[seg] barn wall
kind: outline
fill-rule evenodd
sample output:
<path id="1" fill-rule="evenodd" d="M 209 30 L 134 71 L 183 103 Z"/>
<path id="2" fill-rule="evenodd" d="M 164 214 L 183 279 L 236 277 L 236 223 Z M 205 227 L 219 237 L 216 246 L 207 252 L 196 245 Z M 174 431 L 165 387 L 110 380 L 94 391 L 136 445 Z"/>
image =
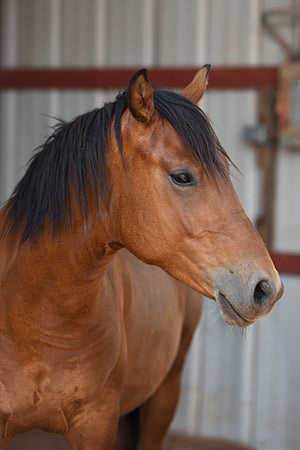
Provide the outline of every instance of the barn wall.
<path id="1" fill-rule="evenodd" d="M 292 0 L 100 0 L 2 0 L 1 22 L 1 62 L 4 67 L 33 66 L 125 66 L 200 65 L 208 62 L 214 65 L 235 64 L 280 63 L 284 57 L 278 47 L 262 32 L 259 22 L 260 12 L 265 8 L 297 4 Z M 261 450 L 297 450 L 300 446 L 299 422 L 300 412 L 300 385 L 298 352 L 300 337 L 296 319 L 300 313 L 299 293 L 300 281 L 298 277 L 284 276 L 286 294 L 271 315 L 254 325 L 243 335 L 233 332 L 221 324 L 213 302 L 206 300 L 203 321 L 196 334 L 183 379 L 182 399 L 173 427 L 194 434 L 220 436 L 245 441 Z M 43 141 L 53 123 L 53 116 L 73 117 L 114 97 L 115 92 L 105 91 L 8 91 L 0 94 L 0 195 L 2 200 L 7 197 L 23 172 L 23 167 L 32 151 Z M 256 93 L 251 91 L 209 91 L 203 105 L 209 115 L 224 146 L 244 175 L 235 174 L 234 183 L 244 206 L 251 218 L 255 220 L 261 208 L 261 179 L 252 148 L 242 141 L 242 128 L 256 122 Z M 275 247 L 281 250 L 300 251 L 300 233 L 299 182 L 300 153 L 292 153 L 282 147 L 279 152 L 276 212 Z"/>

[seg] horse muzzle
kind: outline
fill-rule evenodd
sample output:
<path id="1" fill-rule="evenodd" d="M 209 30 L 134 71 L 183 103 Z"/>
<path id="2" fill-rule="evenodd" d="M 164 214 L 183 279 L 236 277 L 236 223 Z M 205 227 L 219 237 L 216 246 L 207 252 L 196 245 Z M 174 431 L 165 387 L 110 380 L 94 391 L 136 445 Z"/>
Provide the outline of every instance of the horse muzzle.
<path id="1" fill-rule="evenodd" d="M 243 273 L 231 271 L 218 270 L 214 277 L 214 284 L 216 288 L 215 293 L 215 298 L 220 308 L 221 315 L 225 323 L 241 327 L 246 327 L 270 312 L 273 307 L 282 295 L 284 290 L 283 285 L 277 273 L 270 275 L 248 277 Z"/>

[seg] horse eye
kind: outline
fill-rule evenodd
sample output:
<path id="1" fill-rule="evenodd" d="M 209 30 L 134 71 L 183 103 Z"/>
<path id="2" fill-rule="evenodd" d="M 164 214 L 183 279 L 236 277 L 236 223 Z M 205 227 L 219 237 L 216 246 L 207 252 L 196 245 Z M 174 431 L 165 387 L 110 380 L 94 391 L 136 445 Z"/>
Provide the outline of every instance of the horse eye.
<path id="1" fill-rule="evenodd" d="M 173 182 L 177 185 L 182 186 L 186 186 L 194 184 L 194 182 L 193 178 L 191 174 L 187 172 L 180 172 L 172 174 L 170 176 Z"/>

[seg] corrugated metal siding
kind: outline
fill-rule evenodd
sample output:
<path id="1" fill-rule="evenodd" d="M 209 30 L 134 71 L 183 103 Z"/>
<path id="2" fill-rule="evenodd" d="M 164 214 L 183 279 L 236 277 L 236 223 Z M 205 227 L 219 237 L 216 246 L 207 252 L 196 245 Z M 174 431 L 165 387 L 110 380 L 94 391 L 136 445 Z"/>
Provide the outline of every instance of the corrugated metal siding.
<path id="1" fill-rule="evenodd" d="M 259 15 L 263 8 L 283 5 L 281 0 L 67 0 L 2 0 L 2 65 L 7 66 L 22 66 L 163 65 L 239 64 L 272 63 L 281 62 L 283 56 L 280 51 L 259 27 Z M 213 302 L 206 300 L 203 323 L 197 331 L 184 373 L 181 403 L 173 427 L 195 434 L 222 436 L 248 442 L 260 450 L 296 450 L 300 448 L 299 422 L 300 412 L 300 385 L 298 352 L 300 337 L 296 319 L 300 313 L 298 298 L 300 279 L 295 277 L 284 277 L 287 294 L 271 315 L 251 327 L 244 337 L 221 324 Z M 94 91 L 39 92 L 35 91 L 17 92 L 10 91 L 1 94 L 1 182 L 1 199 L 10 193 L 30 154 L 44 139 L 53 120 L 46 115 L 71 118 L 114 97 L 114 92 Z M 260 175 L 256 165 L 253 150 L 242 142 L 241 135 L 242 126 L 256 122 L 256 94 L 250 91 L 216 91 L 207 93 L 204 105 L 224 145 L 245 176 L 235 175 L 234 183 L 248 214 L 255 220 L 260 208 Z M 299 165 L 299 155 L 281 149 L 279 158 L 276 215 L 276 247 L 285 250 L 300 250 Z M 292 5 L 293 0 L 285 0 L 284 6 Z"/>

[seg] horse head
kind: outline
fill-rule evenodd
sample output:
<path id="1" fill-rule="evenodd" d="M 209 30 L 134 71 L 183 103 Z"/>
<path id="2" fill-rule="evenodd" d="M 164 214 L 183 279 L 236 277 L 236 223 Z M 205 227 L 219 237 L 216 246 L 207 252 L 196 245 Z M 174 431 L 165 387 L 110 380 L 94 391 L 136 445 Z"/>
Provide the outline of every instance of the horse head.
<path id="1" fill-rule="evenodd" d="M 282 284 L 264 243 L 245 213 L 230 179 L 231 161 L 222 147 L 203 111 L 196 105 L 202 98 L 207 82 L 208 66 L 204 66 L 181 94 L 164 90 L 153 90 L 144 69 L 133 76 L 128 88 L 128 107 L 123 114 L 121 123 L 122 145 L 122 158 L 118 155 L 117 144 L 113 145 L 108 158 L 110 199 L 109 216 L 111 240 L 129 249 L 132 253 L 145 262 L 159 266 L 176 278 L 203 294 L 217 301 L 224 321 L 231 325 L 245 327 L 269 312 L 283 293 Z"/>

